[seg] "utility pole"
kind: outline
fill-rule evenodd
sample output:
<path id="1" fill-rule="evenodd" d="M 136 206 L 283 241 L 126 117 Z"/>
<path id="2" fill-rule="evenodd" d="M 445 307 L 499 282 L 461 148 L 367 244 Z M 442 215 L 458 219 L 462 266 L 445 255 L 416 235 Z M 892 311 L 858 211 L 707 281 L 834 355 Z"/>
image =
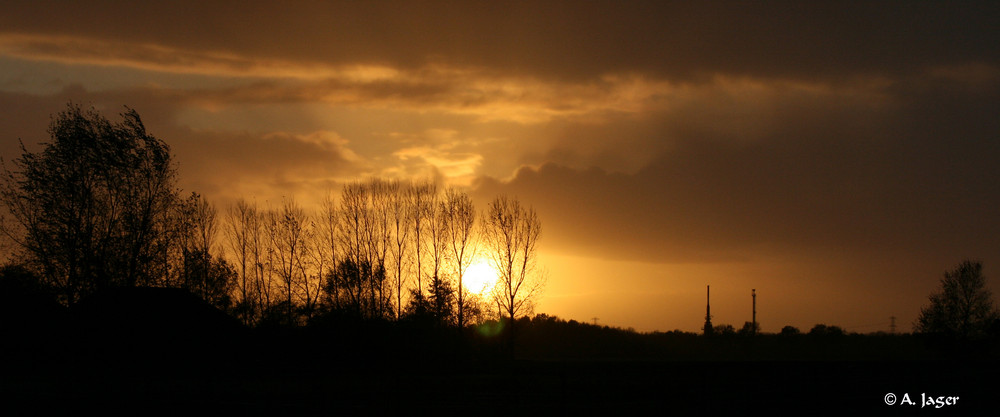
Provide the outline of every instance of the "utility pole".
<path id="1" fill-rule="evenodd" d="M 752 317 L 752 334 L 756 334 L 758 328 L 756 318 L 756 296 L 755 289 L 752 289 L 752 298 L 753 302 Z"/>

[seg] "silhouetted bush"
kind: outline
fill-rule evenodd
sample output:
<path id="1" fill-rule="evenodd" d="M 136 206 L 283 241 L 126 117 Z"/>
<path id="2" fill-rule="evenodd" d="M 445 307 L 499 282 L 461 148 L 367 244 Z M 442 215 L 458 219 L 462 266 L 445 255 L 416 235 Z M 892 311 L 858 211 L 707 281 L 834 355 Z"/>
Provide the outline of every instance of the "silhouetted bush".
<path id="1" fill-rule="evenodd" d="M 843 329 L 837 326 L 829 326 L 822 324 L 817 324 L 810 330 L 809 334 L 810 336 L 825 337 L 836 337 L 845 335 Z"/>
<path id="2" fill-rule="evenodd" d="M 785 325 L 781 330 L 780 334 L 784 336 L 791 336 L 800 335 L 801 333 L 799 329 L 795 327 L 790 325 Z"/>
<path id="3" fill-rule="evenodd" d="M 729 324 L 722 324 L 714 326 L 714 334 L 719 335 L 728 336 L 735 335 L 736 331 L 735 327 Z"/>
<path id="4" fill-rule="evenodd" d="M 745 322 L 743 326 L 739 331 L 739 335 L 744 336 L 753 336 L 759 333 L 760 331 L 759 327 L 759 323 Z"/>

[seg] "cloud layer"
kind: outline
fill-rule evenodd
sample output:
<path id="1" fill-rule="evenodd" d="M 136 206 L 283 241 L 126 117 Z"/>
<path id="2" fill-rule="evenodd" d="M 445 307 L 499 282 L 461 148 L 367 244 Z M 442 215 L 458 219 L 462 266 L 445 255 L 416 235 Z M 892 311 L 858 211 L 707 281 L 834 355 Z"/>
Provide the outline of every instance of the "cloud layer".
<path id="1" fill-rule="evenodd" d="M 612 265 L 628 265 L 632 272 L 676 277 L 669 284 L 644 282 L 641 292 L 661 295 L 720 273 L 773 278 L 773 284 L 800 291 L 888 293 L 890 287 L 917 279 L 889 312 L 870 310 L 864 314 L 914 314 L 941 271 L 967 255 L 998 263 L 1000 224 L 994 212 L 1000 201 L 1000 118 L 1000 33 L 994 29 L 1000 10 L 995 2 L 768 3 L 524 2 L 230 3 L 185 2 L 165 4 L 102 2 L 70 3 L 38 1 L 8 5 L 0 18 L 0 109 L 0 153 L 6 161 L 18 155 L 18 137 L 31 149 L 44 140 L 49 117 L 70 101 L 93 105 L 110 117 L 127 105 L 139 111 L 151 132 L 170 143 L 179 163 L 183 188 L 204 193 L 222 204 L 240 196 L 269 202 L 292 196 L 308 203 L 347 180 L 368 176 L 431 177 L 447 183 L 473 186 L 480 203 L 499 193 L 515 194 L 538 209 L 545 225 L 544 249 L 561 267 L 551 275 L 558 293 L 577 293 L 568 282 L 585 269 L 613 271 Z M 803 270 L 819 268 L 830 283 L 800 288 Z M 574 311 L 568 296 L 551 300 L 553 312 Z M 801 308 L 788 299 L 775 309 L 790 312 Z M 621 295 L 608 305 L 628 306 L 631 295 Z M 635 321 L 642 313 L 608 313 Z M 698 322 L 667 326 L 696 329 Z M 909 265 L 894 272 L 887 262 Z"/>

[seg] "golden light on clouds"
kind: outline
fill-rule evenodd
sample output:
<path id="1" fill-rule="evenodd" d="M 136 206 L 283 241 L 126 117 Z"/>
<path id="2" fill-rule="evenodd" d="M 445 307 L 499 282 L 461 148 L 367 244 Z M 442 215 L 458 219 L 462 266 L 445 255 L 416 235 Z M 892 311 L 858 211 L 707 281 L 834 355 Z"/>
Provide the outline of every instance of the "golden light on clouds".
<path id="1" fill-rule="evenodd" d="M 275 204 L 289 197 L 309 207 L 349 180 L 373 177 L 428 179 L 469 189 L 480 203 L 503 192 L 537 208 L 547 232 L 540 245 L 552 263 L 549 291 L 537 311 L 647 330 L 698 329 L 703 311 L 698 305 L 707 280 L 733 303 L 730 323 L 738 326 L 740 287 L 758 285 L 768 331 L 787 323 L 804 326 L 843 317 L 862 322 L 860 315 L 911 319 L 942 271 L 964 257 L 981 257 L 987 270 L 1000 263 L 1000 223 L 988 209 L 1000 203 L 997 103 L 1000 99 L 1000 64 L 994 7 L 839 3 L 818 7 L 627 1 L 610 8 L 599 2 L 448 3 L 447 7 L 359 2 L 252 4 L 236 9 L 212 3 L 65 4 L 55 7 L 25 2 L 8 6 L 0 20 L 0 152 L 6 161 L 18 154 L 17 138 L 30 147 L 45 141 L 48 118 L 68 101 L 97 107 L 111 117 L 125 104 L 139 111 L 149 131 L 170 144 L 176 156 L 182 187 L 224 204 L 241 197 Z M 824 301 L 831 292 L 850 302 L 882 296 L 886 304 L 868 303 L 862 313 Z M 802 300 L 836 311 L 836 315 L 810 311 Z"/>
<path id="2" fill-rule="evenodd" d="M 483 156 L 475 153 L 453 153 L 445 150 L 428 147 L 414 147 L 401 149 L 393 154 L 406 166 L 417 168 L 415 169 L 398 169 L 389 168 L 387 172 L 405 172 L 412 177 L 434 177 L 437 173 L 444 177 L 449 184 L 453 185 L 470 186 L 475 179 L 477 167 L 482 163 Z M 423 162 L 422 164 L 413 164 L 413 160 Z"/>
<path id="3" fill-rule="evenodd" d="M 149 71 L 210 75 L 224 77 L 287 78 L 308 80 L 323 79 L 339 79 L 347 82 L 368 83 L 400 77 L 397 71 L 385 66 L 358 64 L 334 66 L 321 64 L 272 59 L 261 59 L 228 52 L 192 50 L 149 43 L 139 43 L 122 40 L 109 40 L 52 35 L 0 34 L 0 54 L 31 60 L 50 61 L 73 65 L 119 66 Z"/>
<path id="4" fill-rule="evenodd" d="M 488 69 L 462 68 L 439 64 L 430 64 L 416 69 L 403 69 L 381 64 L 349 64 L 332 66 L 316 62 L 262 59 L 230 52 L 212 52 L 187 50 L 153 44 L 46 35 L 0 34 L 0 53 L 22 59 L 58 62 L 64 64 L 130 68 L 139 70 L 223 77 L 234 77 L 261 80 L 212 92 L 204 91 L 191 98 L 204 109 L 217 110 L 231 103 L 311 100 L 330 104 L 380 108 L 398 108 L 419 112 L 438 112 L 472 116 L 481 121 L 512 121 L 520 123 L 541 123 L 557 118 L 601 117 L 604 113 L 636 113 L 648 108 L 652 99 L 670 96 L 676 89 L 673 85 L 636 75 L 606 75 L 596 82 L 578 83 L 556 83 L 531 77 L 499 74 Z"/>

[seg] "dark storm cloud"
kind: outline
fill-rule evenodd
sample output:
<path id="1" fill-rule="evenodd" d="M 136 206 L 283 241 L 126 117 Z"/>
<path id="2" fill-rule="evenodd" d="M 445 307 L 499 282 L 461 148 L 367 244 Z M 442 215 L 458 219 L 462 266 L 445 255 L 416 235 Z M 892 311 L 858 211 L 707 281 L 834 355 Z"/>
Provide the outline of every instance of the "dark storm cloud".
<path id="1" fill-rule="evenodd" d="M 744 248 L 775 244 L 885 245 L 910 240 L 918 226 L 947 238 L 973 226 L 982 209 L 998 200 L 992 165 L 997 134 L 998 7 L 991 3 L 898 2 L 799 4 L 597 2 L 413 3 L 276 4 L 263 2 L 169 4 L 39 3 L 11 5 L 0 21 L 6 53 L 22 58 L 261 78 L 235 87 L 195 90 L 152 89 L 132 98 L 115 92 L 123 102 L 162 107 L 143 118 L 165 120 L 163 130 L 182 139 L 178 154 L 195 161 L 248 160 L 256 169 L 233 170 L 231 178 L 261 178 L 262 169 L 273 185 L 308 174 L 295 168 L 330 161 L 338 168 L 352 163 L 343 144 L 324 149 L 300 135 L 241 137 L 241 133 L 197 131 L 173 124 L 181 106 L 205 104 L 330 102 L 338 104 L 469 111 L 480 116 L 549 123 L 532 134 L 553 144 L 522 152 L 521 161 L 545 168 L 521 171 L 510 185 L 485 179 L 482 190 L 520 190 L 537 196 L 539 207 L 579 207 L 553 224 L 567 236 L 583 233 L 575 224 L 589 224 L 603 240 L 630 237 L 629 251 L 653 259 L 667 247 L 694 257 L 737 256 Z M 638 76 L 637 96 L 629 96 L 628 79 L 608 82 L 608 74 Z M 567 244 L 601 246 L 592 237 L 566 240 Z M 314 170 L 322 179 L 354 169 Z M 274 158 L 269 163 L 255 159 L 261 149 Z M 550 115 L 580 116 L 551 122 Z M 251 144 L 235 150 L 226 148 L 236 142 Z M 627 98 L 608 106 L 609 98 Z"/>
<path id="2" fill-rule="evenodd" d="M 437 62 L 460 67 L 481 67 L 554 79 L 592 79 L 606 73 L 639 72 L 673 80 L 715 74 L 806 79 L 844 77 L 858 74 L 897 75 L 936 66 L 970 62 L 997 66 L 1000 34 L 995 28 L 1000 12 L 997 2 L 831 2 L 822 4 L 794 2 L 548 2 L 352 2 L 291 4 L 287 2 L 132 2 L 35 2 L 7 5 L 0 21 L 3 32 L 60 34 L 82 38 L 109 39 L 247 57 L 333 64 L 362 63 L 414 68 Z M 164 60 L 179 59 L 174 54 L 152 55 L 144 59 Z M 238 60 L 226 60 L 223 65 L 238 65 Z"/>
<path id="3" fill-rule="evenodd" d="M 1000 89 L 995 81 L 973 83 L 930 76 L 897 83 L 878 94 L 836 98 L 826 95 L 784 94 L 770 104 L 751 109 L 753 124 L 741 124 L 738 114 L 721 111 L 710 99 L 652 117 L 646 127 L 629 129 L 589 160 L 600 162 L 615 144 L 650 150 L 651 156 L 642 168 L 626 174 L 597 169 L 583 170 L 550 163 L 538 169 L 524 168 L 508 183 L 485 179 L 478 189 L 484 199 L 499 192 L 517 195 L 538 208 L 556 246 L 603 257 L 675 262 L 744 259 L 768 253 L 874 253 L 947 254 L 956 258 L 1000 252 L 1000 222 L 995 214 L 1000 202 L 1000 171 L 994 169 L 1000 157 Z M 611 124 L 590 134 L 614 137 L 617 125 Z M 585 129 L 575 129 L 569 137 L 587 139 Z M 547 159 L 558 160 L 560 153 L 555 151 Z M 701 108 L 709 117 L 696 115 Z"/>

